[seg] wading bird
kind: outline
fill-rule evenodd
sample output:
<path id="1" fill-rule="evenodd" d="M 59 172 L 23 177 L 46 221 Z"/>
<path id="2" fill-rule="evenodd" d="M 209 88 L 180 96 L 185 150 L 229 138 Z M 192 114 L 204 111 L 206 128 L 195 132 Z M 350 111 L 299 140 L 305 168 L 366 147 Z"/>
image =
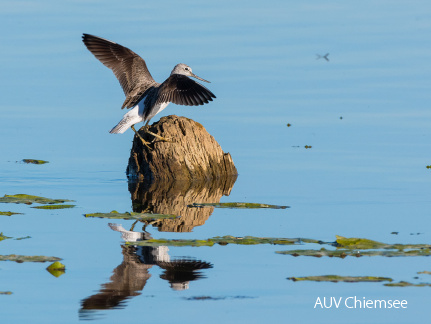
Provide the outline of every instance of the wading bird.
<path id="1" fill-rule="evenodd" d="M 149 71 L 144 60 L 138 55 L 129 49 L 106 39 L 84 33 L 82 39 L 87 48 L 99 61 L 112 70 L 119 82 L 126 96 L 126 98 L 121 108 L 133 108 L 125 114 L 120 122 L 110 130 L 110 133 L 123 133 L 130 127 L 142 141 L 144 145 L 148 146 L 149 142 L 145 141 L 135 129 L 134 125 L 140 122 L 145 122 L 144 131 L 159 139 L 167 141 L 168 140 L 148 130 L 148 123 L 153 117 L 167 107 L 170 102 L 180 105 L 196 106 L 205 104 L 217 97 L 208 89 L 199 83 L 189 78 L 192 77 L 205 82 L 210 83 L 194 74 L 188 65 L 181 63 L 176 65 L 167 79 L 162 83 L 158 83 L 154 80 Z"/>

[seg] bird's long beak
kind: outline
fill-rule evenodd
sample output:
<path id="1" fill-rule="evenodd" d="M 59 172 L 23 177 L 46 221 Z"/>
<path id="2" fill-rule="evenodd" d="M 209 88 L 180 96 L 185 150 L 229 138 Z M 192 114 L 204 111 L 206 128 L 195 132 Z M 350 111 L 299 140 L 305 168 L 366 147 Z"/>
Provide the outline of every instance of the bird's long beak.
<path id="1" fill-rule="evenodd" d="M 191 76 L 199 80 L 209 83 L 211 83 L 211 82 L 201 78 L 196 75 L 192 73 L 192 75 Z"/>

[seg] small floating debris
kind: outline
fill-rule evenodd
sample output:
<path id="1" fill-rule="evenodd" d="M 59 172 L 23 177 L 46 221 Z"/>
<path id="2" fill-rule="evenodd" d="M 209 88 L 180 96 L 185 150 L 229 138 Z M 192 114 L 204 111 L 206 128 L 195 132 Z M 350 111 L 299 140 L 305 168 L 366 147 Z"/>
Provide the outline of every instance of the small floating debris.
<path id="1" fill-rule="evenodd" d="M 24 159 L 21 161 L 27 164 L 45 164 L 50 162 L 42 160 L 30 159 Z"/>
<path id="2" fill-rule="evenodd" d="M 144 220 L 142 221 L 161 219 L 174 219 L 180 216 L 163 214 L 139 213 L 131 212 L 120 213 L 114 210 L 108 213 L 94 213 L 84 214 L 85 217 L 108 218 L 111 219 L 138 220 Z"/>
<path id="3" fill-rule="evenodd" d="M 34 203 L 43 204 L 55 204 L 67 202 L 71 202 L 74 200 L 60 199 L 52 199 L 38 196 L 23 194 L 17 194 L 13 195 L 4 195 L 4 197 L 0 197 L 0 203 L 8 203 L 25 204 L 30 205 Z"/>
<path id="4" fill-rule="evenodd" d="M 417 274 L 426 274 L 431 275 L 431 271 L 424 271 L 420 272 L 417 272 Z"/>
<path id="5" fill-rule="evenodd" d="M 4 235 L 3 234 L 1 231 L 0 236 L 0 241 L 7 239 L 12 239 L 12 237 L 8 237 Z"/>
<path id="6" fill-rule="evenodd" d="M 282 209 L 291 208 L 288 206 L 284 206 L 274 205 L 255 203 L 233 202 L 230 202 L 228 203 L 194 203 L 187 206 L 190 207 L 201 208 L 206 207 L 227 208 L 251 209 L 265 208 L 274 209 Z"/>
<path id="7" fill-rule="evenodd" d="M 53 262 L 62 260 L 61 258 L 50 256 L 52 257 L 44 256 L 32 256 L 18 255 L 13 254 L 9 255 L 0 255 L 0 261 L 14 261 L 18 263 L 29 262 Z"/>
<path id="8" fill-rule="evenodd" d="M 191 301 L 196 301 L 215 300 L 236 299 L 252 299 L 256 297 L 244 296 L 228 296 L 222 297 L 204 296 L 193 296 L 191 297 L 183 297 L 183 299 Z"/>
<path id="9" fill-rule="evenodd" d="M 30 208 L 41 209 L 62 209 L 73 208 L 77 205 L 60 205 L 50 204 L 52 205 L 48 205 L 36 206 Z"/>
<path id="10" fill-rule="evenodd" d="M 0 233 L 0 241 L 7 239 L 22 240 L 31 238 L 30 236 L 15 238 L 15 239 L 12 237 L 8 237 L 4 235 L 2 234 L 4 233 Z"/>
<path id="11" fill-rule="evenodd" d="M 348 276 L 328 275 L 324 275 L 320 276 L 316 276 L 296 277 L 290 277 L 286 279 L 291 280 L 295 282 L 298 281 L 305 281 L 326 282 L 380 282 L 387 281 L 391 282 L 394 281 L 390 278 L 386 277 L 363 276 Z"/>
<path id="12" fill-rule="evenodd" d="M 393 287 L 431 287 L 431 283 L 423 283 L 413 284 L 405 281 L 401 281 L 397 283 L 388 283 L 384 284 L 384 286 Z"/>
<path id="13" fill-rule="evenodd" d="M 12 295 L 12 292 L 10 291 L 0 291 L 0 295 Z"/>
<path id="14" fill-rule="evenodd" d="M 287 127 L 291 127 L 291 124 L 289 123 L 287 123 Z"/>
<path id="15" fill-rule="evenodd" d="M 309 149 L 313 147 L 310 145 L 305 145 L 304 147 L 305 149 Z"/>
<path id="16" fill-rule="evenodd" d="M 23 214 L 22 213 L 18 213 L 9 211 L 3 212 L 5 211 L 0 211 L 0 215 L 5 216 L 10 216 L 19 214 Z"/>

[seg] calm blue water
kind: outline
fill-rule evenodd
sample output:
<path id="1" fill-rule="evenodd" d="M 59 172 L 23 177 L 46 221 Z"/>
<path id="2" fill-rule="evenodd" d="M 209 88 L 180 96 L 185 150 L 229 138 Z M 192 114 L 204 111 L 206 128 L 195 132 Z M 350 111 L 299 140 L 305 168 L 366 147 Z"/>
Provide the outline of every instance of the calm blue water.
<path id="1" fill-rule="evenodd" d="M 160 116 L 177 113 L 202 123 L 232 157 L 240 174 L 229 196 L 220 200 L 290 205 L 290 210 L 240 210 L 216 209 L 205 223 L 188 233 L 159 232 L 156 228 L 146 228 L 154 238 L 202 239 L 220 235 L 275 237 L 302 237 L 333 241 L 336 235 L 367 238 L 388 243 L 430 243 L 431 171 L 425 167 L 431 164 L 431 115 L 430 104 L 431 64 L 431 4 L 426 1 L 307 1 L 231 2 L 167 1 L 147 2 L 84 1 L 50 2 L 3 1 L 0 18 L 2 30 L 0 58 L 2 63 L 0 108 L 2 124 L 0 131 L 0 195 L 20 193 L 76 200 L 75 209 L 44 211 L 27 206 L 0 204 L 0 211 L 11 210 L 25 215 L 0 216 L 0 232 L 14 238 L 30 235 L 31 239 L 0 241 L 1 254 L 49 255 L 61 257 L 68 271 L 57 279 L 44 270 L 49 264 L 0 262 L 0 291 L 12 291 L 13 295 L 0 295 L 0 314 L 4 323 L 73 323 L 87 319 L 108 323 L 131 321 L 158 323 L 255 323 L 268 322 L 323 323 L 427 323 L 429 316 L 430 288 L 390 288 L 378 283 L 339 283 L 291 282 L 286 277 L 331 274 L 355 276 L 365 275 L 391 277 L 394 281 L 431 282 L 431 276 L 416 273 L 431 269 L 429 258 L 295 258 L 274 253 L 287 248 L 276 246 L 169 247 L 170 258 L 187 257 L 211 263 L 213 267 L 202 271 L 205 278 L 191 281 L 186 290 L 173 290 L 160 267 L 154 265 L 140 270 L 140 287 L 114 309 L 80 312 L 82 300 L 97 295 L 123 261 L 120 234 L 108 228 L 109 220 L 84 218 L 83 213 L 132 210 L 125 172 L 131 146 L 132 131 L 116 136 L 107 133 L 121 118 L 122 91 L 113 74 L 88 52 L 80 40 L 83 32 L 102 36 L 128 47 L 144 57 L 155 80 L 163 81 L 177 62 L 188 63 L 196 74 L 213 82 L 208 86 L 218 97 L 212 104 L 197 108 L 170 105 Z M 408 300 L 408 309 L 313 309 L 317 298 L 326 296 Z M 45 159 L 51 163 L 43 165 L 28 165 L 15 162 L 26 158 Z M 198 296 L 211 296 L 219 300 L 186 300 Z M 129 229 L 133 221 L 118 221 Z M 329 62 L 316 57 L 328 53 Z"/>

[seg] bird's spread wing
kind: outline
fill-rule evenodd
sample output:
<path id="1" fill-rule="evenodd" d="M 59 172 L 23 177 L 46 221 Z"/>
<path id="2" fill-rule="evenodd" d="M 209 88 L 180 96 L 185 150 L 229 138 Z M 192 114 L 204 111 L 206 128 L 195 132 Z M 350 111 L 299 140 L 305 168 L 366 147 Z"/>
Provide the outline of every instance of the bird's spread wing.
<path id="1" fill-rule="evenodd" d="M 177 74 L 173 74 L 162 83 L 158 90 L 158 98 L 156 103 L 171 102 L 180 105 L 194 106 L 201 105 L 213 100 L 216 96 L 207 88 L 184 75 Z"/>
<path id="2" fill-rule="evenodd" d="M 111 41 L 95 36 L 87 34 L 83 34 L 83 42 L 91 53 L 106 66 L 111 69 L 119 81 L 127 98 L 122 108 L 126 107 L 129 108 L 126 102 L 134 102 L 133 98 L 137 96 L 139 97 L 143 95 L 147 89 L 156 84 L 149 71 L 144 60 L 138 55 L 129 49 Z"/>

